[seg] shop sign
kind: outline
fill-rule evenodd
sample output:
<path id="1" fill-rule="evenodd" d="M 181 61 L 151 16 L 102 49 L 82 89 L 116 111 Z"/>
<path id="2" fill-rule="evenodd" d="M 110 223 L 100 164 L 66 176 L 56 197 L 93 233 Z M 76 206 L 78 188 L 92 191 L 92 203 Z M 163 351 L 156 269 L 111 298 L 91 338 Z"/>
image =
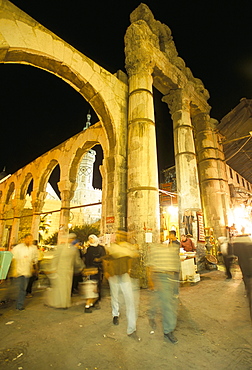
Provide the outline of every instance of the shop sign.
<path id="1" fill-rule="evenodd" d="M 114 217 L 115 216 L 110 216 L 112 217 L 106 217 L 106 222 L 107 224 L 111 224 L 115 222 Z"/>
<path id="2" fill-rule="evenodd" d="M 198 234 L 198 241 L 201 242 L 205 242 L 204 224 L 203 214 L 202 212 L 197 212 L 197 218 Z"/>

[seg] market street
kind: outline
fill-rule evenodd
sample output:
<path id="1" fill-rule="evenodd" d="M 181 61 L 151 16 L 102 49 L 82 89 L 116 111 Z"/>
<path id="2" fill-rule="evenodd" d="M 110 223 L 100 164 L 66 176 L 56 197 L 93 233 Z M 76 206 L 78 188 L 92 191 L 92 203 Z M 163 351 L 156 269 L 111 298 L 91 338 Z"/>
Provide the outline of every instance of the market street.
<path id="1" fill-rule="evenodd" d="M 91 370 L 95 369 L 100 370 L 121 369 L 126 370 L 141 369 L 145 370 L 156 369 L 231 369 L 247 370 L 252 369 L 252 324 L 250 319 L 247 299 L 244 294 L 244 286 L 239 268 L 237 266 L 232 280 L 226 280 L 224 272 L 219 270 L 206 272 L 201 275 L 201 281 L 195 284 L 185 283 L 180 287 L 180 302 L 176 335 L 179 341 L 176 345 L 164 341 L 161 323 L 161 314 L 157 318 L 157 328 L 154 334 L 150 334 L 147 313 L 149 299 L 152 292 L 146 289 L 140 290 L 140 302 L 137 329 L 138 335 L 143 339 L 140 343 L 126 336 L 126 319 L 124 310 L 122 310 L 118 327 L 112 324 L 109 290 L 108 285 L 104 284 L 101 310 L 95 310 L 90 314 L 84 314 L 84 301 L 78 296 L 73 297 L 73 306 L 67 310 L 54 309 L 44 306 L 43 290 L 35 289 L 33 298 L 26 298 L 24 311 L 16 311 L 14 302 L 1 307 L 0 328 L 1 333 L 0 362 L 1 369 L 43 370 L 47 369 L 64 370 L 80 369 Z"/>

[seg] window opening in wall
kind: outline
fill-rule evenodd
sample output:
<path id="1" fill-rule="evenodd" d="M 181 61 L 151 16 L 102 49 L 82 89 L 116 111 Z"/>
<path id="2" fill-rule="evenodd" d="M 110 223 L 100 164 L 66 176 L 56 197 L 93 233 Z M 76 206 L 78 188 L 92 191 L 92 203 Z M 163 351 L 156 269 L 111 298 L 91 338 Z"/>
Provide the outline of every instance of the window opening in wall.
<path id="1" fill-rule="evenodd" d="M 233 173 L 231 168 L 229 169 L 230 171 L 230 176 L 233 180 Z"/>
<path id="2" fill-rule="evenodd" d="M 240 175 L 236 174 L 236 178 L 238 183 L 240 184 L 240 181 L 239 176 Z"/>

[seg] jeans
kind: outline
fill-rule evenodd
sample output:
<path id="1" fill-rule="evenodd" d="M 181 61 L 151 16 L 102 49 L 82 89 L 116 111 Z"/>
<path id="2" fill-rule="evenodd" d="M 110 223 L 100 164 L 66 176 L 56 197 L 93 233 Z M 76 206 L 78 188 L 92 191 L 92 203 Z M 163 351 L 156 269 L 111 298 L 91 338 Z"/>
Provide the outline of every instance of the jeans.
<path id="1" fill-rule="evenodd" d="M 131 279 L 128 273 L 124 273 L 126 274 L 110 276 L 108 280 L 110 287 L 111 300 L 112 312 L 112 316 L 119 316 L 119 292 L 121 288 L 123 294 L 125 302 L 126 307 L 127 327 L 127 334 L 130 334 L 136 331 L 136 312 L 134 299 L 134 295 L 132 286 Z"/>
<path id="2" fill-rule="evenodd" d="M 148 312 L 149 319 L 154 319 L 159 303 L 161 307 L 163 322 L 163 330 L 165 334 L 172 332 L 175 328 L 177 323 L 178 297 L 179 293 L 179 272 L 169 272 L 165 273 L 153 273 L 154 277 L 153 277 L 155 289 L 153 293 L 152 298 L 151 307 Z"/>
<path id="3" fill-rule="evenodd" d="M 16 280 L 18 291 L 18 295 L 16 304 L 16 308 L 19 309 L 23 308 L 24 302 L 26 295 L 26 291 L 29 279 L 29 277 L 21 276 L 20 276 L 16 278 Z"/>

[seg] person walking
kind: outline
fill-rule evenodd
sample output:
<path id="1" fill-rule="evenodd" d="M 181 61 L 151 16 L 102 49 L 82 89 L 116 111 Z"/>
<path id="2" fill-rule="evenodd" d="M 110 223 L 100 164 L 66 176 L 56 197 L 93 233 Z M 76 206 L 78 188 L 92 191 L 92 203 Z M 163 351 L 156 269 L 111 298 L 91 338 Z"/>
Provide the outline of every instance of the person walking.
<path id="1" fill-rule="evenodd" d="M 36 269 L 32 269 L 32 274 L 29 279 L 26 291 L 26 297 L 31 298 L 32 296 L 32 289 L 34 282 L 38 280 L 39 266 L 39 258 L 38 241 L 34 239 L 33 244 L 31 247 L 34 248 L 34 253 L 37 254 L 38 266 L 38 268 Z"/>
<path id="2" fill-rule="evenodd" d="M 159 243 L 150 245 L 148 264 L 148 269 L 149 285 L 151 289 L 154 289 L 151 302 L 150 309 L 148 310 L 149 322 L 153 333 L 156 327 L 155 317 L 158 305 L 161 305 L 163 326 L 164 338 L 174 344 L 178 343 L 178 340 L 173 333 L 176 327 L 177 321 L 178 300 L 179 294 L 179 278 L 181 266 L 179 254 L 180 248 L 180 244 L 176 236 L 176 232 L 172 230 L 169 234 L 169 244 Z"/>
<path id="3" fill-rule="evenodd" d="M 238 257 L 238 263 L 240 267 L 242 274 L 243 280 L 245 287 L 246 293 L 248 300 L 251 319 L 252 321 L 252 239 L 251 235 L 245 234 L 240 235 L 236 235 L 233 240 L 231 249 L 234 255 Z"/>
<path id="4" fill-rule="evenodd" d="M 103 267 L 101 258 L 106 255 L 105 247 L 99 244 L 99 239 L 96 235 L 92 234 L 88 236 L 88 246 L 86 252 L 84 256 L 85 264 L 86 268 L 97 268 L 97 274 L 89 275 L 89 279 L 97 282 L 98 297 L 89 299 L 86 302 L 84 311 L 91 314 L 93 305 L 97 309 L 101 308 L 100 307 L 99 303 L 101 299 L 101 291 L 103 275 Z"/>
<path id="5" fill-rule="evenodd" d="M 23 239 L 23 242 L 17 245 L 12 249 L 14 268 L 16 272 L 15 275 L 18 290 L 18 294 L 16 302 L 16 309 L 22 311 L 20 310 L 24 310 L 24 304 L 26 293 L 26 291 L 29 279 L 32 275 L 32 270 L 34 270 L 34 274 L 38 274 L 38 255 L 36 246 L 33 245 L 33 238 L 32 234 L 26 234 Z"/>
<path id="6" fill-rule="evenodd" d="M 75 272 L 73 276 L 72 289 L 71 293 L 72 295 L 79 294 L 79 283 L 83 282 L 82 272 Z M 79 239 L 75 239 L 72 243 L 72 244 L 78 251 L 81 259 L 83 260 L 84 258 L 84 254 L 82 248 L 82 243 Z"/>
<path id="7" fill-rule="evenodd" d="M 108 280 L 110 288 L 111 299 L 112 317 L 113 317 L 112 321 L 114 325 L 119 325 L 120 308 L 119 303 L 119 293 L 122 292 L 125 301 L 127 322 L 127 335 L 137 341 L 141 341 L 136 332 L 137 309 L 136 304 L 138 303 L 135 299 L 136 295 L 134 290 L 135 288 L 132 284 L 132 280 L 130 276 L 130 271 L 132 267 L 132 263 L 133 259 L 138 257 L 138 252 L 134 246 L 127 242 L 118 242 L 118 244 L 113 242 L 108 249 L 108 253 L 104 259 L 104 272 L 105 276 Z"/>
<path id="8" fill-rule="evenodd" d="M 220 251 L 222 255 L 226 271 L 226 279 L 232 279 L 232 277 L 231 268 L 234 257 L 231 253 L 232 248 L 231 243 L 230 243 L 228 238 L 224 236 L 220 236 L 222 237 L 218 237 L 219 247 L 220 245 Z"/>
<path id="9" fill-rule="evenodd" d="M 68 243 L 62 244 L 57 246 L 54 257 L 52 261 L 52 270 L 49 276 L 51 287 L 47 290 L 46 295 L 46 305 L 56 308 L 61 308 L 68 309 L 71 305 L 71 293 L 73 276 L 74 272 L 80 272 L 84 268 L 84 264 L 80 256 L 78 249 L 74 247 L 72 243 L 76 239 L 76 235 L 74 233 L 70 233 L 68 237 Z"/>

